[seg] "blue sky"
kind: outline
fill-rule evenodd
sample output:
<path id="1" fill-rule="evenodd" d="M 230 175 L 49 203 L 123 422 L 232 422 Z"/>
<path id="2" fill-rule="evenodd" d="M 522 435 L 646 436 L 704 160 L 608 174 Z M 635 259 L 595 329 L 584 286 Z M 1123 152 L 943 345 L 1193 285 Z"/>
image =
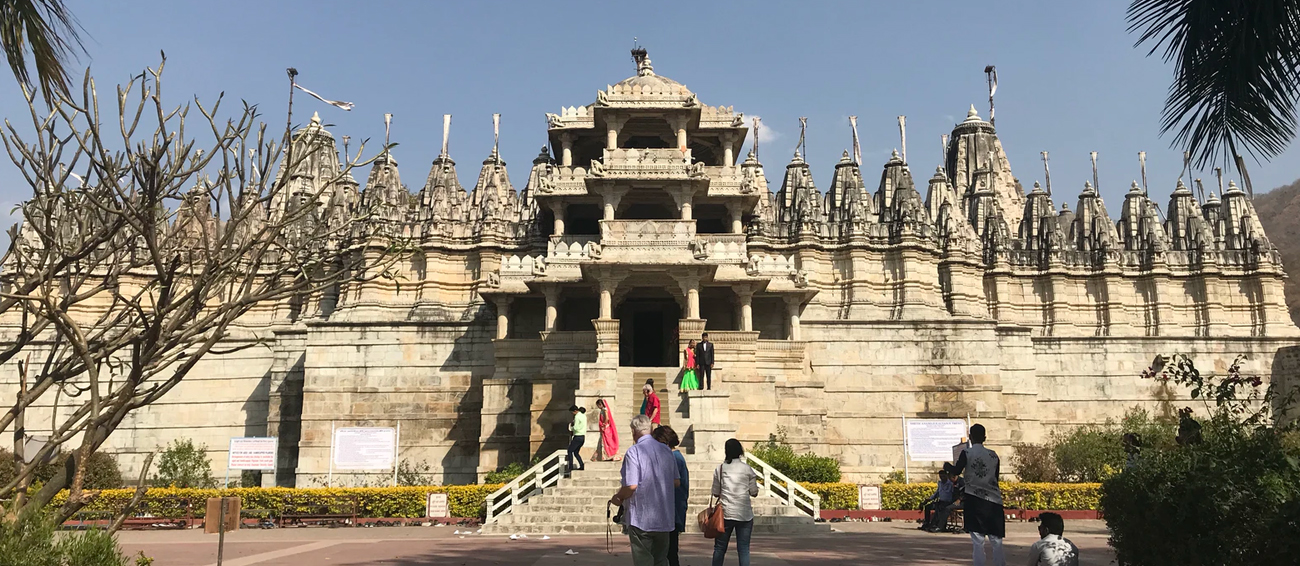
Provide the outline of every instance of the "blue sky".
<path id="1" fill-rule="evenodd" d="M 417 192 L 440 145 L 441 115 L 454 114 L 450 146 L 464 185 L 471 186 L 492 144 L 491 113 L 502 113 L 501 150 L 517 188 L 522 188 L 532 159 L 545 141 L 545 113 L 594 101 L 597 90 L 635 73 L 628 51 L 634 36 L 648 49 L 657 72 L 688 85 L 706 105 L 731 105 L 748 116 L 761 116 L 769 136 L 759 147 L 774 191 L 798 137 L 798 116 L 808 116 L 807 157 L 819 188 L 825 190 L 841 151 L 851 146 L 848 115 L 858 115 L 865 176 L 873 186 L 891 150 L 899 146 L 896 115 L 907 115 L 909 160 L 918 178 L 927 179 L 939 160 L 940 140 L 973 104 L 987 117 L 984 65 L 998 68 L 997 127 L 1015 172 L 1026 187 L 1043 177 L 1039 151 L 1050 150 L 1054 193 L 1072 205 L 1090 172 L 1088 151 L 1100 151 L 1101 189 L 1113 211 L 1130 181 L 1139 177 L 1137 151 L 1147 150 L 1151 191 L 1163 207 L 1181 168 L 1181 154 L 1159 135 L 1159 118 L 1172 68 L 1133 46 L 1124 21 L 1125 2 L 1007 2 L 989 6 L 966 2 L 739 3 L 559 2 L 346 2 L 335 1 L 105 2 L 69 1 L 88 34 L 86 58 L 102 90 L 157 62 L 159 50 L 167 52 L 166 94 L 174 104 L 196 97 L 209 102 L 224 90 L 228 105 L 242 99 L 258 104 L 273 132 L 284 126 L 288 66 L 299 69 L 299 83 L 327 97 L 355 102 L 356 110 L 345 113 L 300 95 L 296 98 L 294 121 L 301 124 L 317 110 L 336 135 L 383 140 L 383 113 L 393 113 L 392 139 L 405 183 Z M 1300 178 L 1300 149 L 1293 147 L 1270 163 L 1250 164 L 1255 188 L 1262 191 Z M 26 110 L 11 79 L 1 81 L 0 113 L 24 129 Z M 5 211 L 26 192 L 12 163 L 0 164 L 0 201 Z"/>

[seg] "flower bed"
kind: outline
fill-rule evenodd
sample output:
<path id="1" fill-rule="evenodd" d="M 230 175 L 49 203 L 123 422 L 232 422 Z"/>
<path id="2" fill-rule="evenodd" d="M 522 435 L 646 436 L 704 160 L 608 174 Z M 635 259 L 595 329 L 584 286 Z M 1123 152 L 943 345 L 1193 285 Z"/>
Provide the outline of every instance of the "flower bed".
<path id="1" fill-rule="evenodd" d="M 1032 510 L 1097 510 L 1100 494 L 1100 483 L 1080 484 L 1000 482 L 1005 507 Z M 882 485 L 882 507 L 886 510 L 902 510 L 919 509 L 922 502 L 936 490 L 936 483 L 888 483 Z M 858 484 L 840 483 L 804 483 L 803 487 L 820 496 L 822 510 L 858 509 Z"/>
<path id="2" fill-rule="evenodd" d="M 150 488 L 134 514 L 173 518 L 186 515 L 186 501 L 194 518 L 202 517 L 205 511 L 205 503 L 208 498 L 223 496 L 242 498 L 242 508 L 255 513 L 260 510 L 276 513 L 316 513 L 323 509 L 338 512 L 345 508 L 353 510 L 358 517 L 389 518 L 416 518 L 425 516 L 427 493 L 447 493 L 450 514 L 454 517 L 483 517 L 486 497 L 502 486 L 498 484 L 483 485 L 357 488 L 247 488 L 215 489 Z M 82 511 L 117 511 L 127 504 L 135 493 L 133 489 L 101 490 Z M 66 497 L 63 491 L 51 504 L 60 506 Z"/>

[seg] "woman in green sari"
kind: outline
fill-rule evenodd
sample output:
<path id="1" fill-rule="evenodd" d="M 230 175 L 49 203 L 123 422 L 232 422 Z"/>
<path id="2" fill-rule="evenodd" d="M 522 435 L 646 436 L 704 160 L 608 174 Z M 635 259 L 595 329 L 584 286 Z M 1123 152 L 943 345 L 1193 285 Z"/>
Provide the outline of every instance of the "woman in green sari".
<path id="1" fill-rule="evenodd" d="M 695 356 L 696 340 L 690 340 L 684 351 L 685 367 L 681 381 L 680 391 L 696 390 L 700 389 L 700 385 L 696 375 L 696 367 Z"/>

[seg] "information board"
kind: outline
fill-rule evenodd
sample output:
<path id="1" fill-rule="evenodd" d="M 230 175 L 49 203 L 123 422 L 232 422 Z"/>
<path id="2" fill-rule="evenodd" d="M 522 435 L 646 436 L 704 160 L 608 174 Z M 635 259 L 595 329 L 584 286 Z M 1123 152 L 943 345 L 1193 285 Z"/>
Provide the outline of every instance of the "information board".
<path id="1" fill-rule="evenodd" d="M 448 494 L 444 493 L 427 493 L 426 517 L 441 518 L 446 517 L 450 517 L 448 498 Z"/>
<path id="2" fill-rule="evenodd" d="M 882 496 L 882 488 L 878 485 L 859 485 L 859 510 L 881 510 L 883 501 Z"/>
<path id="3" fill-rule="evenodd" d="M 395 428 L 348 427 L 335 429 L 333 449 L 333 463 L 335 468 L 346 470 L 385 470 L 393 468 L 396 449 L 396 439 Z"/>
<path id="4" fill-rule="evenodd" d="M 277 453 L 278 441 L 277 437 L 236 437 L 230 439 L 228 458 L 228 470 L 275 470 Z"/>
<path id="5" fill-rule="evenodd" d="M 911 461 L 948 461 L 952 456 L 953 445 L 959 443 L 966 434 L 966 421 L 959 419 L 906 419 L 907 447 Z"/>

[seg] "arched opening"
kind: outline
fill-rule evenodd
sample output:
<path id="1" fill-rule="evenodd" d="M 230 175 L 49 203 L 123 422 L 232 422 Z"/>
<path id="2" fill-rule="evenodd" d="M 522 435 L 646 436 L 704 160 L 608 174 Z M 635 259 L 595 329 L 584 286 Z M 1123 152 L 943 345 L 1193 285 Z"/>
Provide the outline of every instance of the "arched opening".
<path id="1" fill-rule="evenodd" d="M 619 349 L 621 366 L 642 367 L 673 367 L 678 364 L 677 347 L 677 327 L 681 314 L 681 308 L 676 299 L 661 288 L 640 287 L 633 289 L 615 310 L 615 317 L 620 320 L 620 332 Z"/>

